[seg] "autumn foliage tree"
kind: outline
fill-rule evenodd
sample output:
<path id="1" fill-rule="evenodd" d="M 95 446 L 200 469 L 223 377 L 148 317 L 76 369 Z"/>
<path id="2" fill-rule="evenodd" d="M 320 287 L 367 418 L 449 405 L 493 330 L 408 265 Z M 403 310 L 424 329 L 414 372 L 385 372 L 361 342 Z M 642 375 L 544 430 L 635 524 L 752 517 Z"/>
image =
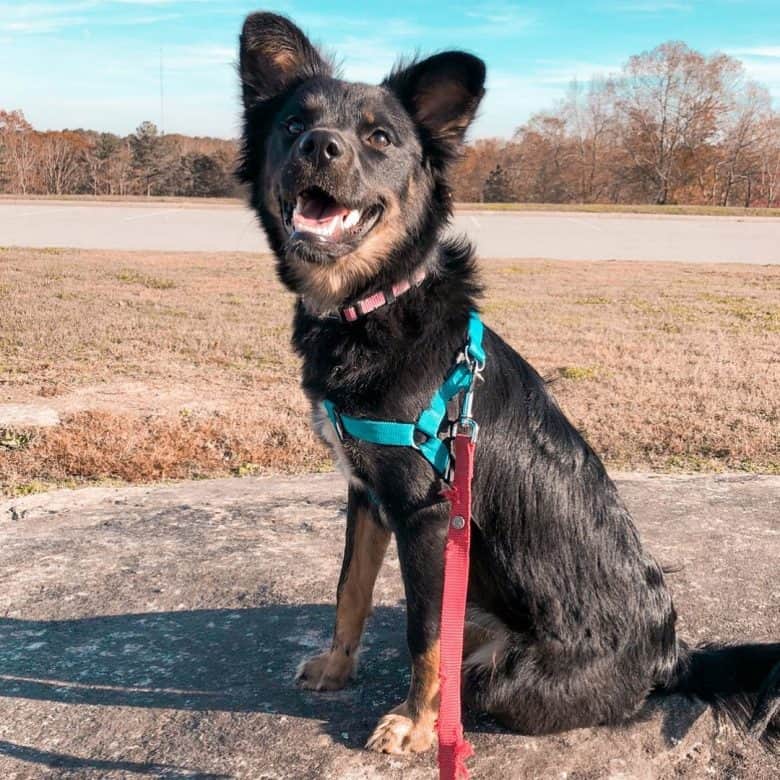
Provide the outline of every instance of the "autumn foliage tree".
<path id="1" fill-rule="evenodd" d="M 25 194 L 30 190 L 35 169 L 36 157 L 36 145 L 33 130 L 21 111 L 4 111 L 0 108 L 0 170 L 3 185 L 6 191 Z"/>
<path id="2" fill-rule="evenodd" d="M 237 188 L 232 176 L 237 145 L 232 141 L 161 134 L 152 122 L 141 123 L 134 134 L 126 137 L 86 130 L 36 131 L 26 120 L 21 111 L 0 111 L 0 192 L 19 194 L 159 195 L 183 195 L 221 197 L 236 194 Z"/>
<path id="3" fill-rule="evenodd" d="M 494 191 L 492 184 L 497 166 L 508 172 L 513 199 L 527 202 L 693 203 L 717 205 L 778 205 L 779 121 L 766 88 L 746 78 L 741 62 L 723 54 L 704 55 L 679 42 L 669 42 L 631 58 L 619 74 L 584 85 L 574 83 L 556 109 L 536 114 L 519 127 L 511 141 L 483 141 L 469 148 L 457 172 L 456 199 L 481 200 Z"/>

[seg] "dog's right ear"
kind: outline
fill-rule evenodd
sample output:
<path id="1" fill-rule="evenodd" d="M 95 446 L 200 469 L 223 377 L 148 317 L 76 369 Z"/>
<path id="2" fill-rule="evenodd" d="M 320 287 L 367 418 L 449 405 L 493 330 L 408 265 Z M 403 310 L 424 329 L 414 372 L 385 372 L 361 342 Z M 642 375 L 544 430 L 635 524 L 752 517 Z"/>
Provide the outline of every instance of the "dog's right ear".
<path id="1" fill-rule="evenodd" d="M 329 76 L 332 72 L 332 66 L 311 43 L 303 32 L 287 18 L 272 13 L 254 13 L 246 18 L 240 38 L 240 70 L 244 106 L 249 108 L 256 103 L 266 101 L 278 96 L 295 84 L 316 76 Z"/>

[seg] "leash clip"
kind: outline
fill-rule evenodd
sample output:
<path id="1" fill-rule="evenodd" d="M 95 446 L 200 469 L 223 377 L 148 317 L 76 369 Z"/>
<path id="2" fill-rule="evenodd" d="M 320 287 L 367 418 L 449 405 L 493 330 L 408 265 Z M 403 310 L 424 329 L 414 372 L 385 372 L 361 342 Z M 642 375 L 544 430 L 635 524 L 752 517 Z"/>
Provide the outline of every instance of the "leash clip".
<path id="1" fill-rule="evenodd" d="M 462 415 L 459 419 L 451 423 L 449 427 L 449 442 L 450 454 L 446 474 L 443 476 L 448 485 L 452 486 L 455 478 L 456 465 L 454 455 L 454 442 L 457 437 L 467 437 L 474 444 L 476 444 L 479 431 L 479 426 L 475 420 L 469 416 Z"/>
<path id="2" fill-rule="evenodd" d="M 479 427 L 476 421 L 469 416 L 462 416 L 453 424 L 451 434 L 453 437 L 458 436 L 466 436 L 475 444 L 477 440 L 479 431 Z"/>

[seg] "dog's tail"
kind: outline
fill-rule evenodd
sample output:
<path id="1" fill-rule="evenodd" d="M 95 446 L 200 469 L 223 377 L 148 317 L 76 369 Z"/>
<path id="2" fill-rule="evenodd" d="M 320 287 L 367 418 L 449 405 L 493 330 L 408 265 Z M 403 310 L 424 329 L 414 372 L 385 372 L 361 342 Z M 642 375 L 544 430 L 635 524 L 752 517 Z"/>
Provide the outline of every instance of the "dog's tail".
<path id="1" fill-rule="evenodd" d="M 740 729 L 759 739 L 772 751 L 780 750 L 780 643 L 727 645 L 721 644 L 707 644 L 692 648 L 681 642 L 679 659 L 671 680 L 659 689 L 657 693 L 676 693 L 696 697 L 711 705 L 716 711 L 725 715 Z"/>

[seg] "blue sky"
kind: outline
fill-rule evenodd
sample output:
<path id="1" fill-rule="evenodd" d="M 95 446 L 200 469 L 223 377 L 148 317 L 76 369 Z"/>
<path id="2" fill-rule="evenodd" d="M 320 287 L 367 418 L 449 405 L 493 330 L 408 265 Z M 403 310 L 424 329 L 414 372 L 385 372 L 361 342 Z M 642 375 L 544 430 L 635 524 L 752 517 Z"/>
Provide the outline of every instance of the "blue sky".
<path id="1" fill-rule="evenodd" d="M 477 2 L 396 0 L 386 3 L 296 2 L 270 3 L 264 8 L 290 14 L 313 38 L 341 56 L 347 78 L 371 82 L 380 80 L 398 54 L 462 47 L 483 57 L 488 63 L 488 95 L 472 137 L 508 135 L 533 112 L 552 105 L 564 94 L 568 82 L 616 71 L 627 57 L 669 39 L 680 39 L 705 52 L 724 51 L 742 59 L 749 75 L 767 84 L 780 106 L 780 0 L 592 0 L 588 2 Z M 237 135 L 239 124 L 239 95 L 234 68 L 238 32 L 245 14 L 259 7 L 253 2 L 198 0 L 62 0 L 58 2 L 0 2 L 0 108 L 22 108 L 36 128 L 86 127 L 128 134 L 145 118 L 160 123 L 160 48 L 164 53 L 165 131 L 228 137 Z"/>

